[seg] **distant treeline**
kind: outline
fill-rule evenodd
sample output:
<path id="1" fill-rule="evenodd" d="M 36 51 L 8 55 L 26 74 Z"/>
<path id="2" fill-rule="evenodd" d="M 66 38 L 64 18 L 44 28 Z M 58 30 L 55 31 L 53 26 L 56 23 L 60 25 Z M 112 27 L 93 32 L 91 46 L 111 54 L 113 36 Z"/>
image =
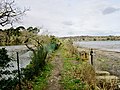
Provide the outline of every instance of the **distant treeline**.
<path id="1" fill-rule="evenodd" d="M 39 28 L 35 27 L 30 27 L 26 28 L 22 26 L 18 26 L 20 27 L 14 28 L 12 27 L 8 29 L 0 29 L 0 46 L 5 45 L 16 45 L 23 44 L 27 38 L 33 37 L 36 36 L 36 33 L 37 35 L 40 30 Z"/>
<path id="2" fill-rule="evenodd" d="M 66 37 L 61 37 L 61 39 L 69 39 L 73 41 L 105 41 L 109 40 L 113 41 L 116 40 L 120 40 L 120 36 L 114 36 L 111 35 L 107 36 L 80 36 Z"/>

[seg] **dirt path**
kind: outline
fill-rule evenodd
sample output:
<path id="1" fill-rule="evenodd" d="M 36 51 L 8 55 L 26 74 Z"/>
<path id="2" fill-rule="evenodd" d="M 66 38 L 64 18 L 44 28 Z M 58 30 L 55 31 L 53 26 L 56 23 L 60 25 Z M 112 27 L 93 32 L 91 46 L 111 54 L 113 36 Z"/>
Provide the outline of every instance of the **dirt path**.
<path id="1" fill-rule="evenodd" d="M 61 77 L 61 72 L 63 68 L 63 64 L 61 55 L 62 54 L 58 53 L 57 54 L 52 62 L 51 62 L 53 66 L 53 69 L 50 77 L 48 81 L 48 85 L 45 90 L 63 90 L 63 89 L 60 83 Z"/>

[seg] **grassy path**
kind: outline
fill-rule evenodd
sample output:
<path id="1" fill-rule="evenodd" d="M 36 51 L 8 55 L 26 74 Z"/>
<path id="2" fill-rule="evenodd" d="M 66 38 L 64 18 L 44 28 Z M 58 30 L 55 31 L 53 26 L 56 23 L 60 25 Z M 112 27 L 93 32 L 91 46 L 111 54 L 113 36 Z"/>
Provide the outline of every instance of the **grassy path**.
<path id="1" fill-rule="evenodd" d="M 79 56 L 79 51 L 78 53 L 77 48 L 73 47 L 72 44 L 67 43 L 63 45 L 51 55 L 50 56 L 48 59 L 49 63 L 47 67 L 41 76 L 37 77 L 38 78 L 36 83 L 35 84 L 35 88 L 32 90 L 103 90 L 103 89 L 103 87 L 99 86 L 98 85 L 96 80 L 96 76 L 94 68 L 87 62 L 81 60 Z M 105 90 L 110 90 L 108 89 L 104 89 Z M 82 50 L 81 48 L 80 52 Z M 98 88 L 100 87 L 101 89 Z"/>
<path id="2" fill-rule="evenodd" d="M 47 88 L 46 86 L 45 90 L 63 90 L 63 89 L 60 83 L 61 78 L 61 74 L 63 67 L 62 57 L 60 52 L 57 51 L 55 56 L 53 60 L 51 62 L 52 66 L 53 64 L 53 69 L 50 77 L 49 78 Z"/>
<path id="3" fill-rule="evenodd" d="M 90 90 L 92 88 L 96 88 L 94 87 L 95 83 L 95 73 L 92 67 L 86 62 L 81 61 L 79 57 L 79 52 L 78 54 L 77 49 L 76 49 L 72 46 L 73 45 L 68 43 L 63 45 L 62 45 L 59 49 L 55 51 L 53 55 L 51 55 L 51 60 L 49 60 L 50 64 L 52 65 L 52 69 L 49 69 L 49 75 L 47 71 L 45 76 L 44 74 L 42 75 L 46 78 L 42 79 L 39 79 L 38 84 L 37 82 L 36 88 L 33 89 L 36 90 Z M 42 78 L 41 75 L 40 78 Z M 39 84 L 40 83 L 42 84 Z"/>
<path id="4" fill-rule="evenodd" d="M 71 44 L 68 44 L 64 45 L 65 46 L 59 48 L 55 53 L 54 57 L 51 62 L 51 63 L 53 66 L 53 68 L 50 76 L 47 82 L 47 85 L 44 90 L 88 90 L 88 88 L 92 88 L 88 85 L 91 84 L 94 82 L 92 78 L 94 77 L 94 72 L 91 66 L 86 63 L 82 63 L 81 61 L 77 60 L 78 59 L 77 52 Z M 92 73 L 91 74 L 91 75 L 88 74 Z"/>

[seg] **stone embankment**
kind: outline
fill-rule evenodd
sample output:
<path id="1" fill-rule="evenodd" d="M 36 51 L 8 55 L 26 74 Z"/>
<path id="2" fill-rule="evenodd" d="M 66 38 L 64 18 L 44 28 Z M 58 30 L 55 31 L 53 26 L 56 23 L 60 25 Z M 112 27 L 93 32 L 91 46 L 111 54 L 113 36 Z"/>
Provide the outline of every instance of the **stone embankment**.
<path id="1" fill-rule="evenodd" d="M 120 90 L 119 78 L 116 76 L 112 75 L 111 76 L 109 72 L 105 71 L 96 71 L 96 75 L 97 85 L 106 89 L 119 90 Z"/>

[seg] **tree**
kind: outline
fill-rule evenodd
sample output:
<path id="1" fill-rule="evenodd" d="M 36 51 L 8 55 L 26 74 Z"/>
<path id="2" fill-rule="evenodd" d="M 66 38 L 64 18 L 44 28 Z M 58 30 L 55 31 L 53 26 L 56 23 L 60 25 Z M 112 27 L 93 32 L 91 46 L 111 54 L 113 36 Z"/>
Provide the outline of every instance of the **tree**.
<path id="1" fill-rule="evenodd" d="M 24 26 L 20 26 L 15 29 L 17 30 L 25 30 L 25 27 Z"/>
<path id="2" fill-rule="evenodd" d="M 30 32 L 34 31 L 33 30 L 33 27 L 29 27 L 26 29 Z"/>
<path id="3" fill-rule="evenodd" d="M 31 27 L 29 27 L 28 26 L 27 31 L 31 32 L 35 34 L 38 34 L 39 33 L 41 28 L 33 27 L 35 28 Z"/>
<path id="4" fill-rule="evenodd" d="M 13 71 L 10 69 L 7 68 L 14 67 L 11 61 L 14 61 L 10 58 L 9 57 L 7 53 L 7 50 L 5 48 L 1 48 L 3 49 L 0 49 L 0 90 L 16 90 L 12 88 L 14 88 L 14 85 L 15 87 L 18 82 L 17 76 L 15 76 L 16 72 L 16 70 L 13 70 Z"/>
<path id="5" fill-rule="evenodd" d="M 0 49 L 0 67 L 4 68 L 8 66 L 8 63 L 12 60 L 8 57 L 7 53 L 7 50 L 5 48 L 1 48 L 3 49 Z M 1 72 L 0 75 L 1 77 Z"/>
<path id="6" fill-rule="evenodd" d="M 21 10 L 21 9 L 15 6 L 15 4 L 14 0 L 0 0 L 0 25 L 3 26 L 10 24 L 12 25 L 15 21 L 16 22 L 20 21 L 21 18 L 25 13 L 28 9 Z"/>

